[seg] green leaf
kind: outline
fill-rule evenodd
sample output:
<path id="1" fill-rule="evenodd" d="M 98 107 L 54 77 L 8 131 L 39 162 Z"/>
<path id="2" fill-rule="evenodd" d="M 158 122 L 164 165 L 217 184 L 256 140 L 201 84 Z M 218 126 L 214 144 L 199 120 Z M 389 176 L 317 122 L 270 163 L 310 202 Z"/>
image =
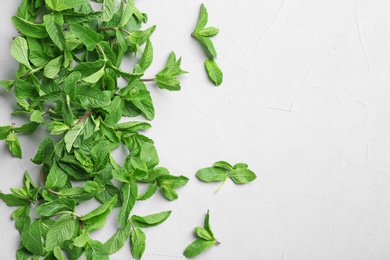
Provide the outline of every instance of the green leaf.
<path id="1" fill-rule="evenodd" d="M 80 86 L 77 88 L 75 97 L 78 102 L 84 107 L 89 109 L 105 107 L 110 105 L 111 101 L 110 97 L 104 92 L 96 89 L 92 89 L 90 86 L 86 85 L 84 86 Z"/>
<path id="2" fill-rule="evenodd" d="M 198 236 L 203 239 L 210 241 L 214 241 L 215 239 L 212 234 L 209 233 L 206 229 L 199 227 L 195 227 L 195 232 L 197 235 Z"/>
<path id="3" fill-rule="evenodd" d="M 116 0 L 104 0 L 102 10 L 102 16 L 101 20 L 103 21 L 107 21 L 111 20 L 111 19 L 115 13 Z"/>
<path id="4" fill-rule="evenodd" d="M 22 37 L 17 37 L 12 41 L 11 52 L 12 56 L 20 63 L 22 64 L 31 70 L 32 69 L 28 59 L 28 48 L 27 41 Z"/>
<path id="5" fill-rule="evenodd" d="M 109 257 L 106 249 L 102 243 L 98 241 L 94 240 L 90 240 L 87 244 L 85 250 L 85 255 L 86 259 L 97 260 L 109 260 Z"/>
<path id="6" fill-rule="evenodd" d="M 64 198 L 60 198 L 49 202 L 44 203 L 40 205 L 36 208 L 36 213 L 42 216 L 46 216 L 48 217 L 52 216 L 57 213 L 63 211 L 74 211 L 75 207 L 75 201 L 68 199 Z"/>
<path id="7" fill-rule="evenodd" d="M 128 183 L 124 183 L 122 187 L 122 198 L 123 204 L 120 210 L 118 218 L 118 221 L 121 227 L 125 227 L 127 224 L 130 213 L 136 201 L 138 193 L 138 188 L 136 183 L 133 182 L 129 184 Z"/>
<path id="8" fill-rule="evenodd" d="M 47 63 L 44 69 L 44 75 L 48 78 L 54 78 L 59 72 L 62 66 L 63 61 L 63 57 L 62 55 L 58 57 L 54 59 L 53 59 Z"/>
<path id="9" fill-rule="evenodd" d="M 256 179 L 256 177 L 255 173 L 248 169 L 244 168 L 238 168 L 233 170 L 227 175 L 237 184 L 244 184 L 252 181 Z"/>
<path id="10" fill-rule="evenodd" d="M 207 24 L 208 20 L 208 14 L 207 10 L 204 5 L 205 4 L 202 4 L 200 10 L 200 14 L 198 20 L 198 22 L 196 26 L 195 31 L 200 31 L 198 30 L 204 29 Z"/>
<path id="11" fill-rule="evenodd" d="M 70 152 L 72 148 L 74 143 L 78 137 L 79 137 L 83 130 L 85 124 L 83 123 L 85 122 L 80 122 L 82 123 L 77 124 L 65 134 L 64 140 L 66 145 L 66 149 L 69 153 Z"/>
<path id="12" fill-rule="evenodd" d="M 5 194 L 1 192 L 0 193 L 0 199 L 2 199 L 7 205 L 8 206 L 12 207 L 13 206 L 25 206 L 29 204 L 30 203 L 28 200 L 24 199 L 22 199 L 18 197 L 13 194 Z"/>
<path id="13" fill-rule="evenodd" d="M 39 165 L 44 163 L 48 165 L 52 164 L 51 163 L 51 159 L 54 153 L 54 142 L 51 138 L 47 137 L 45 138 L 44 138 L 40 144 L 36 153 L 33 159 L 32 158 L 32 162 Z"/>
<path id="14" fill-rule="evenodd" d="M 185 250 L 183 253 L 184 256 L 188 258 L 192 258 L 198 255 L 209 248 L 216 244 L 216 241 L 210 241 L 202 239 L 197 239 L 191 243 Z"/>
<path id="15" fill-rule="evenodd" d="M 103 35 L 100 34 L 87 27 L 77 24 L 73 24 L 69 27 L 74 34 L 86 47 L 88 51 L 91 51 L 97 47 L 98 43 L 104 39 Z"/>
<path id="16" fill-rule="evenodd" d="M 146 43 L 144 51 L 141 59 L 139 63 L 140 66 L 143 70 L 144 71 L 152 64 L 153 58 L 153 47 L 151 42 L 149 38 Z"/>
<path id="17" fill-rule="evenodd" d="M 201 43 L 203 47 L 206 52 L 206 55 L 209 57 L 207 58 L 213 59 L 217 58 L 217 54 L 213 43 L 209 38 L 198 35 L 194 35 L 195 38 Z"/>
<path id="18" fill-rule="evenodd" d="M 248 164 L 244 163 L 236 163 L 233 167 L 233 169 L 244 168 L 248 168 Z"/>
<path id="19" fill-rule="evenodd" d="M 8 135 L 9 135 L 11 130 L 11 126 L 3 126 L 1 127 L 0 128 L 0 140 L 2 140 L 6 139 Z"/>
<path id="20" fill-rule="evenodd" d="M 42 224 L 40 220 L 36 220 L 25 230 L 22 232 L 21 236 L 23 245 L 31 252 L 34 254 L 38 255 L 42 255 L 44 254 L 44 250 L 41 231 L 42 229 Z"/>
<path id="21" fill-rule="evenodd" d="M 107 109 L 107 110 L 109 114 L 106 118 L 104 122 L 108 125 L 110 126 L 114 126 L 122 117 L 124 105 L 124 100 L 118 96 L 117 96 L 113 98 L 113 99 L 110 106 Z"/>
<path id="22" fill-rule="evenodd" d="M 82 232 L 82 234 L 75 238 L 73 244 L 74 246 L 83 248 L 91 239 L 89 236 L 87 232 Z"/>
<path id="23" fill-rule="evenodd" d="M 210 225 L 210 219 L 209 221 L 210 217 L 209 211 L 208 209 L 206 216 L 205 215 L 204 226 L 205 230 L 215 239 L 215 238 Z"/>
<path id="24" fill-rule="evenodd" d="M 39 125 L 35 122 L 32 122 L 25 124 L 20 127 L 16 127 L 13 129 L 14 133 L 23 134 L 31 134 L 35 132 L 38 126 Z"/>
<path id="25" fill-rule="evenodd" d="M 45 0 L 46 4 L 52 9 L 56 11 L 61 11 L 73 8 L 78 6 L 82 4 L 86 4 L 90 2 L 87 0 L 49 0 Z"/>
<path id="26" fill-rule="evenodd" d="M 44 21 L 45 23 L 46 29 L 51 39 L 62 52 L 65 48 L 66 40 L 65 42 L 65 37 L 63 31 L 62 24 L 64 23 L 62 14 L 60 13 L 57 12 L 49 14 L 43 16 Z"/>
<path id="27" fill-rule="evenodd" d="M 219 33 L 219 29 L 214 27 L 209 27 L 204 29 L 203 29 L 199 31 L 198 32 L 200 36 L 207 37 L 211 37 L 217 35 Z"/>
<path id="28" fill-rule="evenodd" d="M 145 143 L 141 145 L 141 147 L 140 158 L 145 161 L 146 164 L 149 169 L 154 167 L 159 164 L 159 159 L 156 148 L 155 148 L 154 144 L 150 143 Z"/>
<path id="29" fill-rule="evenodd" d="M 19 17 L 15 16 L 14 15 L 11 19 L 18 31 L 19 31 L 25 35 L 28 36 L 35 38 L 46 38 L 48 35 L 44 24 L 39 24 L 33 23 Z"/>
<path id="30" fill-rule="evenodd" d="M 66 259 L 62 253 L 62 251 L 60 247 L 58 246 L 56 246 L 53 251 L 53 253 L 57 260 L 66 260 Z"/>
<path id="31" fill-rule="evenodd" d="M 105 248 L 106 247 L 108 254 L 112 254 L 118 251 L 123 247 L 129 237 L 130 233 L 130 226 L 129 224 L 119 229 L 109 240 L 104 243 Z"/>
<path id="32" fill-rule="evenodd" d="M 131 221 L 134 226 L 137 227 L 142 228 L 146 228 L 156 226 L 162 223 L 170 216 L 171 212 L 172 211 L 166 211 L 162 212 L 145 216 L 140 216 L 134 215 L 131 217 Z"/>
<path id="33" fill-rule="evenodd" d="M 155 183 L 149 185 L 146 191 L 142 194 L 138 195 L 137 201 L 138 200 L 146 200 L 150 198 L 150 197 L 156 193 L 157 189 L 157 187 L 158 187 L 156 182 L 153 182 Z"/>
<path id="34" fill-rule="evenodd" d="M 130 239 L 131 253 L 134 258 L 138 260 L 140 260 L 145 250 L 146 246 L 146 237 L 143 231 L 138 228 L 136 228 L 132 230 L 130 234 Z"/>
<path id="35" fill-rule="evenodd" d="M 56 121 L 49 123 L 47 126 L 48 130 L 52 131 L 49 133 L 52 135 L 59 135 L 69 130 L 69 126 L 61 122 L 54 122 Z"/>
<path id="36" fill-rule="evenodd" d="M 45 124 L 45 119 L 44 121 L 43 114 L 46 113 L 38 110 L 34 110 L 31 115 L 30 117 L 30 121 L 33 122 L 44 124 Z"/>
<path id="37" fill-rule="evenodd" d="M 66 184 L 67 180 L 68 180 L 66 172 L 65 172 L 60 168 L 56 162 L 55 162 L 50 169 L 50 171 L 46 179 L 45 186 L 48 189 L 57 190 L 63 188 Z"/>
<path id="38" fill-rule="evenodd" d="M 213 167 L 223 168 L 229 171 L 233 170 L 233 166 L 227 162 L 225 161 L 217 161 L 219 162 L 215 162 L 213 166 L 215 166 Z"/>
<path id="39" fill-rule="evenodd" d="M 22 152 L 21 148 L 20 143 L 17 137 L 14 133 L 9 133 L 6 140 L 7 145 L 8 143 L 9 149 L 14 157 L 21 158 L 22 158 Z"/>
<path id="40" fill-rule="evenodd" d="M 116 195 L 108 201 L 103 204 L 91 212 L 84 216 L 79 218 L 82 222 L 83 220 L 84 225 L 92 225 L 99 221 L 105 220 L 107 216 L 111 211 L 116 204 L 117 200 L 117 199 Z"/>
<path id="41" fill-rule="evenodd" d="M 15 84 L 15 80 L 0 80 L 0 85 L 1 87 L 5 87 L 5 88 L 8 93 Z"/>
<path id="42" fill-rule="evenodd" d="M 223 74 L 221 70 L 215 61 L 211 59 L 209 59 L 205 61 L 205 67 L 209 77 L 211 79 L 215 86 L 219 86 L 222 83 L 223 79 Z"/>
<path id="43" fill-rule="evenodd" d="M 215 167 L 206 167 L 208 168 L 203 168 L 197 171 L 196 176 L 201 180 L 205 182 L 209 182 L 224 181 L 227 177 L 227 170 L 223 168 Z"/>
<path id="44" fill-rule="evenodd" d="M 156 74 L 156 82 L 159 88 L 174 91 L 180 90 L 181 89 L 180 82 L 176 77 L 187 72 L 182 70 L 180 67 L 181 63 L 181 58 L 177 59 L 176 61 L 176 56 L 174 52 L 171 52 L 166 65 L 161 71 Z"/>
<path id="45" fill-rule="evenodd" d="M 127 122 L 116 124 L 115 126 L 115 130 L 123 131 L 128 132 L 136 132 L 141 129 L 145 130 L 150 128 L 151 126 L 149 123 L 145 122 L 133 121 L 129 121 L 131 122 Z"/>
<path id="46" fill-rule="evenodd" d="M 60 246 L 60 248 L 65 241 L 73 238 L 76 237 L 77 232 L 79 229 L 79 224 L 78 222 L 73 216 L 69 215 L 63 215 L 57 220 L 56 221 L 49 230 L 46 237 L 46 247 L 45 247 L 47 251 L 53 251 L 56 246 Z"/>

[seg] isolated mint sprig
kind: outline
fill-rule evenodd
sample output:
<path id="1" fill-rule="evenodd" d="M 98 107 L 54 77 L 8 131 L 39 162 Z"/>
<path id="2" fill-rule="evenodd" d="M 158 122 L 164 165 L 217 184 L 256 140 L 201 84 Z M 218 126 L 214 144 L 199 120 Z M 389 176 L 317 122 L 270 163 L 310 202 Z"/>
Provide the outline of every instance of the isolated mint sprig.
<path id="1" fill-rule="evenodd" d="M 209 78 L 214 84 L 216 87 L 222 84 L 223 78 L 223 74 L 221 70 L 215 61 L 217 57 L 217 53 L 215 49 L 214 45 L 210 37 L 216 36 L 219 32 L 219 29 L 214 27 L 206 27 L 208 20 L 208 13 L 206 8 L 203 3 L 201 6 L 198 22 L 195 29 L 191 35 L 197 39 L 201 44 L 208 58 L 205 62 L 205 68 Z"/>
<path id="2" fill-rule="evenodd" d="M 183 255 L 188 258 L 192 258 L 198 255 L 209 248 L 215 245 L 219 245 L 220 243 L 215 237 L 211 229 L 211 227 L 209 221 L 209 212 L 208 210 L 204 221 L 204 227 L 195 227 L 194 229 L 195 233 L 198 238 L 194 241 L 184 250 Z"/>
<path id="3" fill-rule="evenodd" d="M 254 181 L 257 178 L 254 172 L 248 169 L 248 165 L 244 163 L 238 163 L 233 166 L 227 162 L 223 161 L 218 161 L 211 167 L 203 168 L 197 171 L 196 175 L 201 181 L 208 182 L 217 182 L 222 181 L 221 186 L 216 190 L 218 191 L 222 188 L 227 179 L 231 179 L 234 183 L 239 184 L 243 184 Z"/>

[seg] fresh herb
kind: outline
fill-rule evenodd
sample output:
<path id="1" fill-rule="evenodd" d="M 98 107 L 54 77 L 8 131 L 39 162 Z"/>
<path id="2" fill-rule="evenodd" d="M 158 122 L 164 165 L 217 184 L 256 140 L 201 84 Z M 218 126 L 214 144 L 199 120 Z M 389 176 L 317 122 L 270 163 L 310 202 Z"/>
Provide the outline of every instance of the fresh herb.
<path id="1" fill-rule="evenodd" d="M 223 80 L 223 75 L 221 70 L 215 61 L 217 54 L 213 43 L 210 37 L 216 36 L 219 32 L 219 29 L 214 27 L 206 27 L 208 20 L 208 13 L 206 8 L 203 3 L 201 6 L 198 22 L 195 29 L 191 35 L 197 39 L 201 44 L 208 58 L 205 62 L 205 68 L 210 80 L 214 83 L 215 86 L 219 86 Z"/>
<path id="2" fill-rule="evenodd" d="M 218 161 L 211 167 L 203 168 L 197 171 L 196 175 L 201 181 L 208 182 L 217 182 L 222 181 L 222 183 L 217 190 L 218 192 L 222 188 L 227 179 L 230 178 L 234 183 L 239 184 L 243 184 L 254 181 L 257 178 L 254 172 L 248 169 L 248 165 L 244 163 L 238 163 L 233 166 L 227 162 L 223 161 Z"/>
<path id="3" fill-rule="evenodd" d="M 190 258 L 194 257 L 198 255 L 209 248 L 215 245 L 219 245 L 221 243 L 215 238 L 210 226 L 209 219 L 209 212 L 208 210 L 204 221 L 204 227 L 195 227 L 194 232 L 195 230 L 195 233 L 198 238 L 194 241 L 187 247 L 183 253 L 184 257 Z"/>
<path id="4" fill-rule="evenodd" d="M 131 253 L 135 259 L 140 259 L 146 248 L 146 237 L 142 230 L 162 223 L 170 216 L 171 210 L 145 216 L 135 215 L 133 209 L 137 200 L 145 200 L 153 196 L 159 188 L 163 196 L 170 200 L 178 199 L 177 189 L 187 183 L 188 178 L 181 176 L 173 176 L 166 168 L 159 166 L 159 158 L 153 141 L 144 135 L 144 131 L 152 126 L 146 122 L 135 121 L 119 122 L 124 117 L 133 117 L 141 114 L 148 120 L 153 119 L 155 112 L 150 94 L 144 82 L 151 81 L 142 77 L 153 61 L 153 47 L 150 39 L 156 26 L 141 31 L 142 24 L 147 21 L 147 16 L 136 8 L 133 0 L 118 2 L 114 0 L 96 1 L 102 3 L 101 11 L 95 11 L 88 0 L 46 1 L 24 0 L 12 20 L 20 35 L 14 38 L 11 48 L 11 54 L 20 65 L 14 80 L 2 80 L 0 84 L 9 92 L 13 87 L 17 106 L 14 115 L 27 115 L 31 122 L 20 126 L 10 125 L 0 127 L 0 139 L 5 140 L 12 155 L 21 159 L 22 151 L 18 138 L 19 134 L 33 134 L 39 127 L 47 130 L 55 139 L 48 136 L 42 140 L 32 161 L 41 168 L 40 172 L 41 184 L 34 183 L 26 171 L 24 178 L 24 185 L 20 188 L 12 188 L 10 194 L 0 193 L 0 197 L 8 206 L 17 207 L 12 215 L 21 236 L 20 247 L 16 254 L 18 259 L 40 258 L 51 259 L 78 259 L 82 254 L 87 259 L 107 259 L 126 243 L 130 243 Z M 156 76 L 155 80 L 159 89 L 180 90 L 180 82 L 177 77 L 185 72 L 180 67 L 181 59 L 171 52 L 167 64 Z M 92 239 L 90 234 L 106 225 L 106 217 L 111 213 L 114 207 L 120 207 L 118 218 L 118 231 L 104 243 Z M 112 151 L 121 146 L 126 147 L 129 153 L 123 165 L 119 165 L 111 155 Z M 85 215 L 78 213 L 75 208 L 90 200 L 97 200 L 101 205 Z M 132 70 L 126 71 L 121 67 L 123 59 L 138 56 Z M 145 193 L 139 195 L 138 186 L 142 182 L 150 185 Z M 120 77 L 126 81 L 125 85 L 120 84 Z"/>
<path id="5" fill-rule="evenodd" d="M 32 162 L 39 166 L 40 183 L 34 183 L 28 172 L 24 173 L 22 188 L 12 188 L 9 194 L 0 193 L 0 197 L 9 207 L 17 207 L 12 215 L 21 238 L 20 246 L 16 253 L 17 259 L 79 259 L 82 255 L 86 259 L 106 259 L 130 242 L 130 252 L 135 259 L 141 259 L 146 249 L 146 236 L 142 229 L 156 226 L 167 220 L 171 214 L 170 210 L 143 216 L 134 214 L 136 202 L 150 199 L 158 190 L 168 200 L 178 199 L 177 189 L 188 183 L 188 177 L 172 175 L 165 167 L 159 166 L 159 157 L 153 141 L 143 133 L 152 126 L 147 122 L 122 119 L 141 115 L 147 120 L 153 120 L 155 113 L 152 99 L 145 82 L 155 82 L 158 88 L 174 91 L 182 89 L 178 77 L 187 72 L 181 69 L 181 60 L 171 51 L 166 65 L 152 78 L 143 78 L 152 63 L 154 54 L 151 38 L 156 26 L 141 30 L 143 24 L 147 22 L 147 15 L 138 10 L 133 0 L 121 1 L 118 6 L 116 0 L 93 0 L 101 5 L 101 10 L 95 12 L 89 0 L 70 0 L 66 1 L 46 0 L 23 0 L 12 20 L 20 34 L 12 40 L 11 53 L 20 66 L 15 75 L 15 79 L 0 81 L 0 85 L 9 92 L 13 87 L 17 108 L 12 114 L 16 116 L 27 116 L 29 122 L 20 126 L 12 124 L 0 127 L 0 140 L 5 140 L 13 157 L 22 158 L 22 148 L 18 138 L 19 134 L 32 134 L 39 128 L 56 137 L 47 136 L 40 142 Z M 196 176 L 205 181 L 225 181 L 228 177 L 237 183 L 245 183 L 257 178 L 244 164 L 237 164 L 233 167 L 224 162 L 218 162 L 212 167 L 199 170 Z M 210 56 L 205 65 L 211 80 L 218 86 L 222 81 L 222 73 L 214 60 L 216 53 L 210 38 L 218 33 L 218 29 L 212 27 L 206 28 L 207 12 L 202 4 L 200 19 L 193 35 L 204 44 Z M 219 242 L 215 239 L 209 224 L 209 213 L 207 213 L 203 228 L 194 228 L 198 238 L 184 252 L 185 256 L 192 257 Z M 120 208 L 117 220 L 118 229 L 105 243 L 92 239 L 91 234 L 105 226 L 107 217 L 115 207 Z M 118 164 L 112 154 L 112 150 L 125 147 L 129 151 L 122 166 Z M 78 213 L 76 209 L 91 200 L 96 200 L 101 204 L 85 215 Z M 133 57 L 135 66 L 130 70 L 121 69 L 122 60 Z M 141 182 L 149 186 L 140 194 L 138 187 Z"/>

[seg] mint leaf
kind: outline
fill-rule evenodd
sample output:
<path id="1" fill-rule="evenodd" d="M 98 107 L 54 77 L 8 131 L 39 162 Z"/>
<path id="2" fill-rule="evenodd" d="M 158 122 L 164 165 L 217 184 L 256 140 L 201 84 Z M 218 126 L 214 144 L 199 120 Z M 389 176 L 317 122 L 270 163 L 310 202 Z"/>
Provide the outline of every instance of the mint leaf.
<path id="1" fill-rule="evenodd" d="M 49 173 L 46 179 L 45 186 L 47 189 L 51 189 L 55 190 L 63 188 L 65 186 L 68 179 L 66 172 L 65 172 L 59 167 L 57 163 L 54 163 L 51 168 Z"/>
<path id="2" fill-rule="evenodd" d="M 112 254 L 116 252 L 121 248 L 123 247 L 129 237 L 130 233 L 130 224 L 127 225 L 119 229 L 104 245 L 107 250 L 108 255 L 109 254 Z"/>
<path id="3" fill-rule="evenodd" d="M 77 24 L 73 24 L 69 27 L 73 33 L 86 47 L 88 51 L 91 51 L 97 47 L 98 43 L 104 39 L 104 37 L 100 34 L 87 27 Z"/>
<path id="4" fill-rule="evenodd" d="M 33 159 L 32 158 L 32 162 L 39 165 L 45 163 L 49 165 L 51 161 L 51 159 L 54 153 L 54 142 L 51 138 L 47 137 L 45 138 L 44 138 L 40 144 L 36 153 Z"/>
<path id="5" fill-rule="evenodd" d="M 42 236 L 42 224 L 40 220 L 36 220 L 25 230 L 22 232 L 21 236 L 23 245 L 31 252 L 34 254 L 38 255 L 42 255 L 44 254 L 44 250 Z"/>
<path id="6" fill-rule="evenodd" d="M 184 257 L 190 258 L 194 257 L 216 244 L 220 244 L 215 238 L 211 229 L 209 222 L 209 211 L 207 211 L 207 212 L 204 223 L 204 228 L 198 227 L 195 228 L 195 232 L 196 234 L 199 238 L 194 241 L 188 246 L 187 247 L 183 253 Z"/>
<path id="7" fill-rule="evenodd" d="M 46 4 L 52 9 L 56 11 L 61 11 L 73 8 L 78 6 L 79 5 L 83 4 L 87 4 L 90 2 L 87 0 L 68 0 L 64 1 L 52 0 L 45 0 Z"/>
<path id="8" fill-rule="evenodd" d="M 177 59 L 176 61 L 176 56 L 174 52 L 171 52 L 166 65 L 161 71 L 156 74 L 156 82 L 158 87 L 162 89 L 166 89 L 172 91 L 177 91 L 181 89 L 180 82 L 176 77 L 187 72 L 182 70 L 180 67 L 181 63 L 181 58 Z"/>
<path id="9" fill-rule="evenodd" d="M 11 51 L 12 56 L 20 63 L 27 67 L 27 68 L 31 70 L 32 68 L 29 62 L 28 55 L 28 47 L 27 42 L 24 38 L 20 37 L 16 37 L 12 42 Z"/>
<path id="10" fill-rule="evenodd" d="M 256 179 L 256 175 L 251 170 L 244 168 L 238 168 L 233 170 L 227 175 L 237 184 L 244 184 L 252 181 Z"/>
<path id="11" fill-rule="evenodd" d="M 28 21 L 22 18 L 15 16 L 11 17 L 13 23 L 17 29 L 19 31 L 25 35 L 28 36 L 35 38 L 46 38 L 48 35 L 44 24 L 36 24 Z"/>
<path id="12" fill-rule="evenodd" d="M 102 12 L 102 16 L 101 20 L 103 21 L 107 21 L 111 20 L 111 19 L 115 13 L 116 0 L 104 0 L 103 3 Z"/>
<path id="13" fill-rule="evenodd" d="M 45 245 L 46 250 L 51 251 L 58 245 L 60 246 L 67 240 L 74 238 L 79 228 L 79 226 L 78 222 L 73 216 L 69 215 L 63 215 L 57 220 L 56 221 L 49 230 L 46 237 L 46 247 Z"/>
<path id="14" fill-rule="evenodd" d="M 214 241 L 210 241 L 199 238 L 194 241 L 187 247 L 183 253 L 184 256 L 188 258 L 192 258 L 198 255 L 209 248 L 215 245 L 217 243 Z"/>
<path id="15" fill-rule="evenodd" d="M 62 14 L 55 12 L 57 13 L 48 14 L 43 17 L 48 34 L 51 39 L 62 52 L 65 48 L 66 42 L 65 37 L 63 31 L 62 24 L 64 23 Z"/>
<path id="16" fill-rule="evenodd" d="M 122 198 L 123 204 L 120 210 L 118 218 L 118 221 L 121 227 L 123 227 L 127 225 L 128 219 L 130 215 L 130 213 L 136 201 L 138 193 L 138 188 L 136 184 L 134 183 L 124 183 L 122 187 Z"/>
<path id="17" fill-rule="evenodd" d="M 21 148 L 20 143 L 17 137 L 14 133 L 9 133 L 6 140 L 7 145 L 8 143 L 9 149 L 14 157 L 21 158 L 22 158 L 22 152 Z"/>
<path id="18" fill-rule="evenodd" d="M 208 20 L 208 14 L 207 10 L 204 5 L 205 4 L 202 4 L 200 10 L 200 14 L 198 20 L 198 22 L 196 26 L 195 31 L 198 31 L 204 29 L 207 24 Z"/>
<path id="19" fill-rule="evenodd" d="M 227 177 L 226 169 L 214 167 L 206 167 L 208 168 L 203 168 L 197 171 L 196 176 L 197 177 L 201 180 L 205 182 L 209 182 L 224 181 Z"/>
<path id="20" fill-rule="evenodd" d="M 144 71 L 152 64 L 153 58 L 153 49 L 151 41 L 148 39 L 146 43 L 144 51 L 141 59 L 139 63 L 140 66 L 143 70 Z"/>
<path id="21" fill-rule="evenodd" d="M 44 69 L 44 75 L 48 78 L 54 78 L 59 72 L 62 66 L 63 60 L 63 56 L 61 55 L 54 59 L 53 59 L 47 63 Z"/>
<path id="22" fill-rule="evenodd" d="M 205 67 L 209 77 L 211 79 L 215 86 L 219 86 L 222 82 L 223 80 L 223 75 L 221 69 L 220 69 L 215 61 L 211 59 L 209 59 L 205 61 Z"/>
<path id="23" fill-rule="evenodd" d="M 156 226 L 162 223 L 170 216 L 171 212 L 172 211 L 166 211 L 162 212 L 145 216 L 141 217 L 141 216 L 134 215 L 131 217 L 131 221 L 134 226 L 137 227 L 142 228 L 146 228 L 154 226 Z"/>
<path id="24" fill-rule="evenodd" d="M 131 253 L 134 258 L 138 260 L 140 260 L 145 250 L 146 246 L 146 237 L 142 230 L 138 229 L 140 228 L 136 228 L 132 230 L 130 234 L 130 241 Z"/>
<path id="25" fill-rule="evenodd" d="M 70 211 L 72 212 L 75 208 L 75 202 L 72 200 L 64 198 L 60 198 L 55 200 L 44 203 L 40 205 L 36 208 L 36 213 L 47 217 L 53 216 L 55 214 L 59 212 L 66 211 Z"/>

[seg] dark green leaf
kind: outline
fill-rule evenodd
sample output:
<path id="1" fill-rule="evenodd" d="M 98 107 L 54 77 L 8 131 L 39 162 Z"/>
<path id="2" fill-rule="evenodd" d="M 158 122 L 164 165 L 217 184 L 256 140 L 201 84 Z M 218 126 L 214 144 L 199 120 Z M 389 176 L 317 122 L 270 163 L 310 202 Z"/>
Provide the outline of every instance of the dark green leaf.
<path id="1" fill-rule="evenodd" d="M 44 163 L 49 165 L 51 163 L 51 159 L 54 153 L 54 142 L 51 138 L 47 137 L 45 138 L 44 138 L 40 144 L 36 153 L 33 159 L 32 158 L 32 162 L 39 165 L 40 164 Z"/>
<path id="2" fill-rule="evenodd" d="M 35 132 L 38 126 L 39 125 L 35 122 L 32 122 L 25 124 L 20 127 L 16 127 L 12 130 L 16 133 L 21 134 L 31 134 Z"/>
<path id="3" fill-rule="evenodd" d="M 72 200 L 64 198 L 60 198 L 53 201 L 47 202 L 43 204 L 42 204 L 36 208 L 36 213 L 45 216 L 49 217 L 59 212 L 64 211 L 74 211 L 75 206 L 75 202 Z"/>
<path id="4" fill-rule="evenodd" d="M 1 127 L 0 128 L 0 140 L 2 140 L 6 139 L 8 135 L 9 135 L 11 130 L 11 126 L 3 126 Z"/>
<path id="5" fill-rule="evenodd" d="M 43 244 L 41 229 L 42 231 L 42 224 L 40 220 L 36 220 L 25 230 L 22 232 L 21 236 L 23 245 L 31 252 L 34 254 L 39 255 L 43 255 L 44 251 Z"/>
<path id="6" fill-rule="evenodd" d="M 89 3 L 89 1 L 87 0 L 64 0 L 60 1 L 56 0 L 45 0 L 46 4 L 52 9 L 56 11 L 61 11 L 73 8 L 79 5 Z"/>
<path id="7" fill-rule="evenodd" d="M 96 48 L 99 42 L 103 40 L 104 37 L 100 34 L 87 27 L 77 24 L 72 24 L 70 27 L 71 30 L 82 43 L 86 46 L 87 50 L 91 51 L 92 50 Z"/>
<path id="8" fill-rule="evenodd" d="M 57 220 L 49 230 L 46 237 L 46 250 L 51 251 L 58 245 L 61 246 L 65 241 L 73 238 L 76 237 L 77 232 L 79 229 L 79 224 L 78 222 L 73 216 L 69 215 L 63 215 Z"/>

